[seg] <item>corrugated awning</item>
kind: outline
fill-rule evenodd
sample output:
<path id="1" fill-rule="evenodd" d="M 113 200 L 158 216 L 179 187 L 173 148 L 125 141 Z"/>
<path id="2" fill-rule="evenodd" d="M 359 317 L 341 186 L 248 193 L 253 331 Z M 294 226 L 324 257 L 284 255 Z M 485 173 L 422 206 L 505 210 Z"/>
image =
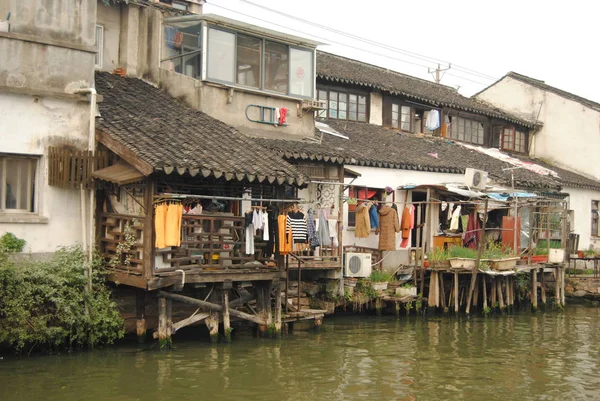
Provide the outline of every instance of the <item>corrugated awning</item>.
<path id="1" fill-rule="evenodd" d="M 98 179 L 115 183 L 119 185 L 123 185 L 133 183 L 139 181 L 146 176 L 133 167 L 127 164 L 117 164 L 94 172 L 93 171 L 92 176 Z"/>

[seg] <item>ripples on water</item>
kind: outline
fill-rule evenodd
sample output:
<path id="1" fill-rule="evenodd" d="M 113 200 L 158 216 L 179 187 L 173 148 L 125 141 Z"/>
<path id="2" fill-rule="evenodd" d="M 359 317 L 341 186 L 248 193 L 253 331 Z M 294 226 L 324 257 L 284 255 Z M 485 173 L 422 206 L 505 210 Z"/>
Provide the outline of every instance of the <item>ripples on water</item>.
<path id="1" fill-rule="evenodd" d="M 114 400 L 209 400 L 213 401 L 256 400 L 270 401 L 335 400 L 563 400 L 600 399 L 600 309 L 570 306 L 564 313 L 551 312 L 532 315 L 528 313 L 490 318 L 457 319 L 449 317 L 424 319 L 362 316 L 358 317 L 326 319 L 321 333 L 297 332 L 280 341 L 237 338 L 233 344 L 214 346 L 198 341 L 176 342 L 177 348 L 169 353 L 123 346 L 111 349 L 52 356 L 39 356 L 17 360 L 7 356 L 0 360 L 0 400 Z"/>

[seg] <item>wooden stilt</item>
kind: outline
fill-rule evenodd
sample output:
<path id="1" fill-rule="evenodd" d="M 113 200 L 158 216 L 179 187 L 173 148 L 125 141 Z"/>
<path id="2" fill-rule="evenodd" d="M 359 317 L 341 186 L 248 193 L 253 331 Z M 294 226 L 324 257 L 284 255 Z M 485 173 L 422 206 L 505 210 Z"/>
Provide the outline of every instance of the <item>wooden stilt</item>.
<path id="1" fill-rule="evenodd" d="M 446 300 L 445 295 L 444 280 L 443 276 L 444 276 L 443 272 L 440 272 L 439 274 L 439 278 L 440 284 L 439 282 L 440 293 L 441 305 L 444 310 L 446 310 Z"/>
<path id="2" fill-rule="evenodd" d="M 282 298 L 281 283 L 281 279 L 278 278 L 274 283 L 275 287 L 276 294 L 275 305 L 275 314 L 274 329 L 274 333 L 275 337 L 280 337 L 282 329 Z"/>
<path id="3" fill-rule="evenodd" d="M 511 282 L 511 278 L 512 277 L 508 276 L 504 279 L 505 288 L 506 300 L 506 307 L 509 309 L 513 308 L 512 307 L 512 297 Z"/>
<path id="4" fill-rule="evenodd" d="M 540 288 L 541 302 L 543 306 L 545 306 L 547 302 L 547 298 L 545 282 L 545 275 L 542 268 L 542 270 L 540 280 Z"/>
<path id="5" fill-rule="evenodd" d="M 400 302 L 396 301 L 395 302 L 395 312 L 396 318 L 399 318 L 400 316 Z"/>
<path id="6" fill-rule="evenodd" d="M 500 310 L 502 310 L 506 307 L 505 306 L 503 294 L 502 283 L 502 279 L 503 278 L 499 277 L 496 282 L 497 284 L 497 294 L 499 306 Z"/>
<path id="7" fill-rule="evenodd" d="M 454 309 L 455 313 L 459 313 L 459 289 L 458 274 L 456 271 L 454 274 Z"/>
<path id="8" fill-rule="evenodd" d="M 205 323 L 209 331 L 210 339 L 211 343 L 215 343 L 218 342 L 219 336 L 219 311 L 213 309 L 209 311 L 209 317 L 205 319 Z M 220 298 L 218 292 L 221 292 L 221 290 L 213 287 L 210 297 L 211 303 L 217 304 Z M 220 311 L 224 310 L 222 306 Z"/>
<path id="9" fill-rule="evenodd" d="M 232 331 L 230 322 L 229 305 L 229 289 L 224 288 L 222 292 L 222 297 L 223 313 L 222 311 L 223 319 L 223 330 L 224 338 L 227 343 L 230 343 L 232 339 L 231 333 Z"/>
<path id="10" fill-rule="evenodd" d="M 140 345 L 145 342 L 147 327 L 145 316 L 146 291 L 139 289 L 141 290 L 136 290 L 136 326 L 137 341 Z"/>
<path id="11" fill-rule="evenodd" d="M 169 336 L 167 324 L 167 300 L 163 297 L 159 297 L 158 302 L 158 324 L 159 342 L 161 350 L 168 349 L 171 347 L 171 337 Z"/>
<path id="12" fill-rule="evenodd" d="M 436 284 L 438 281 L 437 272 L 431 270 L 429 287 L 428 302 L 428 307 L 436 307 L 438 302 L 436 290 Z"/>
<path id="13" fill-rule="evenodd" d="M 315 318 L 314 321 L 314 328 L 319 331 L 322 325 L 323 318 L 321 317 L 319 318 Z"/>
<path id="14" fill-rule="evenodd" d="M 491 288 L 490 286 L 491 292 L 491 308 L 494 309 L 497 307 L 497 295 L 496 278 L 497 277 L 493 276 L 491 278 Z"/>
<path id="15" fill-rule="evenodd" d="M 383 312 L 383 301 L 381 297 L 377 297 L 375 300 L 375 304 L 376 312 L 377 316 L 382 316 Z"/>
<path id="16" fill-rule="evenodd" d="M 488 308 L 488 304 L 487 291 L 486 279 L 485 275 L 483 275 L 481 280 L 483 289 L 483 302 L 484 312 L 487 312 Z"/>
<path id="17" fill-rule="evenodd" d="M 469 289 L 466 308 L 466 313 L 469 314 L 470 312 L 471 302 L 475 288 L 476 280 L 481 261 L 482 256 L 486 241 L 486 231 L 488 208 L 488 198 L 486 198 L 484 202 L 484 209 L 482 226 L 481 230 L 482 230 L 479 240 L 477 256 L 475 265 L 473 269 Z"/>
<path id="18" fill-rule="evenodd" d="M 478 298 L 479 290 L 477 282 L 481 280 L 478 275 L 478 277 L 476 279 L 473 296 L 473 307 L 477 307 L 478 305 Z"/>
<path id="19" fill-rule="evenodd" d="M 564 306 L 565 306 L 565 268 L 563 267 L 564 268 L 560 268 L 561 276 L 561 284 L 560 288 L 561 294 L 561 305 Z"/>
<path id="20" fill-rule="evenodd" d="M 538 306 L 537 285 L 537 269 L 533 269 L 531 272 L 531 300 L 532 308 L 533 310 L 537 310 Z"/>

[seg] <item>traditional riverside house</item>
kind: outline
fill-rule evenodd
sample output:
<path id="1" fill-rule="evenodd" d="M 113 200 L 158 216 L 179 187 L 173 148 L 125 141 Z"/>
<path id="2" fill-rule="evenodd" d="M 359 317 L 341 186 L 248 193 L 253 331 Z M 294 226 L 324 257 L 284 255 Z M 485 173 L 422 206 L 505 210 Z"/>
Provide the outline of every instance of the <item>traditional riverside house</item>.
<path id="1" fill-rule="evenodd" d="M 543 81 L 525 76 L 514 72 L 510 72 L 502 78 L 474 96 L 478 100 L 483 101 L 517 116 L 539 122 L 540 126 L 533 133 L 529 141 L 529 157 L 539 158 L 574 172 L 576 176 L 584 176 L 596 179 L 600 179 L 600 167 L 594 162 L 596 154 L 600 151 L 600 104 L 549 85 Z M 587 180 L 574 180 L 562 190 L 569 194 L 570 208 L 575 211 L 574 231 L 579 235 L 579 248 L 600 247 L 599 219 L 598 215 L 600 196 L 597 186 L 586 185 Z M 510 140 L 510 132 L 503 132 L 502 143 Z"/>
<path id="2" fill-rule="evenodd" d="M 435 237 L 441 232 L 439 215 L 442 210 L 432 210 L 431 227 L 425 228 L 425 205 L 430 199 L 440 199 L 435 187 L 457 189 L 458 193 L 469 187 L 486 189 L 486 182 L 473 182 L 473 169 L 487 177 L 487 188 L 494 186 L 508 192 L 514 189 L 545 196 L 551 194 L 562 199 L 568 195 L 560 190 L 567 186 L 583 186 L 600 189 L 599 182 L 527 157 L 529 132 L 539 127 L 529 120 L 500 110 L 478 101 L 461 96 L 454 89 L 360 62 L 321 52 L 317 52 L 317 90 L 319 99 L 327 103 L 327 108 L 317 114 L 337 136 L 316 134 L 316 143 L 266 139 L 261 144 L 280 152 L 286 159 L 295 162 L 313 160 L 335 160 L 356 173 L 356 179 L 346 179 L 348 188 L 344 198 L 352 203 L 343 205 L 343 245 L 357 249 L 378 250 L 379 239 L 374 228 L 366 238 L 355 236 L 354 201 L 397 203 L 400 215 L 405 205 L 415 204 L 416 228 L 401 248 L 401 233 L 397 233 L 398 252 L 383 252 L 383 266 L 391 270 L 410 262 L 411 249 L 415 247 L 429 247 L 444 239 Z M 503 140 L 502 151 L 497 148 L 504 130 L 514 133 L 513 141 Z M 426 123 L 431 112 L 438 115 L 431 124 Z"/>

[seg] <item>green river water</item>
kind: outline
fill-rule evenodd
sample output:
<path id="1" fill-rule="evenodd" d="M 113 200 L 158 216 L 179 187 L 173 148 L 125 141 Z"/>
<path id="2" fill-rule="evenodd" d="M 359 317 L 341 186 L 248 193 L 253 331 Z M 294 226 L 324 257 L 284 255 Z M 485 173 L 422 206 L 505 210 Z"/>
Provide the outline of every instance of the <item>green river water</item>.
<path id="1" fill-rule="evenodd" d="M 295 332 L 279 341 L 240 336 L 231 344 L 209 345 L 206 340 L 175 340 L 176 349 L 167 352 L 127 345 L 92 351 L 17 358 L 6 355 L 0 362 L 0 401 L 23 400 L 67 401 L 74 400 L 209 400 L 214 401 L 295 400 L 600 400 L 600 308 L 570 305 L 564 312 L 526 313 L 485 318 L 405 318 L 362 316 L 326 318 L 320 332 Z"/>

